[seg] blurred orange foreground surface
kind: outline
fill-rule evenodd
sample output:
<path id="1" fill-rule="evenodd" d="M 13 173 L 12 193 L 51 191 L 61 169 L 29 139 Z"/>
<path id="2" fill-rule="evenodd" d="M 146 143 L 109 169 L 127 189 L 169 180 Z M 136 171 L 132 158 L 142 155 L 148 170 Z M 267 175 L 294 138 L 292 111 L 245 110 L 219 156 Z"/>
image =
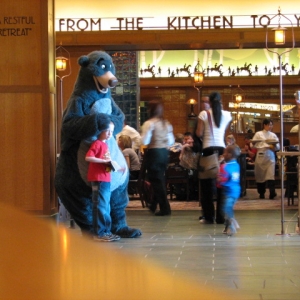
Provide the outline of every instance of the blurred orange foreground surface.
<path id="1" fill-rule="evenodd" d="M 99 243 L 88 240 L 65 228 L 57 226 L 53 220 L 43 220 L 6 206 L 0 203 L 0 238 L 1 242 L 0 251 L 0 299 L 4 300 L 21 299 L 39 300 L 56 299 L 78 299 L 82 300 L 103 299 L 113 300 L 118 299 L 140 300 L 145 299 L 170 299 L 174 300 L 193 299 L 229 299 L 230 297 L 220 290 L 208 293 L 205 286 L 201 286 L 192 281 L 187 277 L 172 276 L 170 272 L 137 258 L 125 256 L 119 249 L 112 248 L 108 243 Z"/>

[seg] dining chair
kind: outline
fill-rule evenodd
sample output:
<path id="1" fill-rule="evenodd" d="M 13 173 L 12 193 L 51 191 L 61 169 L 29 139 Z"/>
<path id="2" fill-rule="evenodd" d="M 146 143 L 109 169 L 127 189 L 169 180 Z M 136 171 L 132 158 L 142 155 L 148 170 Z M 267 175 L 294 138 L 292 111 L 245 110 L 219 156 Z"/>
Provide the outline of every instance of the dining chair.
<path id="1" fill-rule="evenodd" d="M 185 188 L 187 200 L 189 200 L 189 188 L 190 190 L 189 183 L 189 170 L 184 168 L 179 164 L 180 162 L 179 158 L 180 152 L 174 152 L 170 151 L 169 156 L 169 164 L 166 171 L 166 179 L 167 191 L 170 195 L 170 199 L 173 200 L 173 196 L 176 184 L 177 185 L 183 185 Z"/>

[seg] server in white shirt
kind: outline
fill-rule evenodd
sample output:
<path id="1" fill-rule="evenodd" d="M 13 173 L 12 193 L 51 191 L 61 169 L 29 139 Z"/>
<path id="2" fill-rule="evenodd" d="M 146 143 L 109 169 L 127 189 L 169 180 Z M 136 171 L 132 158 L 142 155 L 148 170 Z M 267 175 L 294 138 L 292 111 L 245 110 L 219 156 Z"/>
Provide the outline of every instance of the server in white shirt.
<path id="1" fill-rule="evenodd" d="M 275 168 L 276 160 L 275 151 L 278 151 L 280 147 L 278 138 L 275 133 L 271 132 L 273 125 L 272 120 L 268 119 L 263 119 L 263 130 L 256 132 L 253 137 L 252 142 L 257 151 L 255 162 L 255 167 L 254 169 L 255 173 L 255 177 L 257 185 L 257 190 L 259 194 L 260 199 L 264 199 L 266 190 L 266 182 L 270 191 L 269 199 L 274 199 L 277 195 L 275 191 Z"/>

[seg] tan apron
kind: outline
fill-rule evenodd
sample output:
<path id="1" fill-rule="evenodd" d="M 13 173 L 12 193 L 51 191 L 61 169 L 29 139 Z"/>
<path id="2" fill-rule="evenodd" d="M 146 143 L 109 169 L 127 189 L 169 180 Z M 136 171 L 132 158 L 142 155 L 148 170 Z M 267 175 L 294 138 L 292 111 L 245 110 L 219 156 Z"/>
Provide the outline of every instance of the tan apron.
<path id="1" fill-rule="evenodd" d="M 256 156 L 255 163 L 255 176 L 256 182 L 262 183 L 268 180 L 274 180 L 275 178 L 275 163 L 276 163 L 275 159 L 275 155 L 273 151 L 268 148 L 260 148 L 262 149 L 258 149 Z"/>

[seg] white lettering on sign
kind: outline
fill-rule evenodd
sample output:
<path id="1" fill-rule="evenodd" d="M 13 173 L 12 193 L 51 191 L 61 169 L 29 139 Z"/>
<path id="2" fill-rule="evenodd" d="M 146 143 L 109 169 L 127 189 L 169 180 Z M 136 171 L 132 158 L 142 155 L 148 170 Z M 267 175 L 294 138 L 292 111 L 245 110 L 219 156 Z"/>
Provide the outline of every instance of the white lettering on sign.
<path id="1" fill-rule="evenodd" d="M 249 102 L 243 103 L 236 104 L 238 103 L 229 102 L 229 108 L 236 108 L 250 109 L 261 110 L 276 111 L 280 111 L 280 105 L 276 104 L 269 104 L 253 103 Z M 288 104 L 284 104 L 282 107 L 283 111 L 285 112 L 290 110 L 294 108 L 295 106 L 296 105 Z"/>

